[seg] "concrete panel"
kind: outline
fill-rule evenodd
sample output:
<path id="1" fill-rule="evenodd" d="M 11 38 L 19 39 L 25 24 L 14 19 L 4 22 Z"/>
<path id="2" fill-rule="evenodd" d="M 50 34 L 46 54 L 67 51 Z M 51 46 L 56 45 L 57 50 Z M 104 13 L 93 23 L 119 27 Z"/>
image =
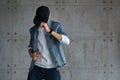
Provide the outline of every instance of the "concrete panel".
<path id="1" fill-rule="evenodd" d="M 39 4 L 46 5 L 57 5 L 61 3 L 61 0 L 33 0 L 33 3 L 36 5 L 37 4 L 41 5 Z"/>
<path id="2" fill-rule="evenodd" d="M 10 25 L 11 21 L 11 10 L 9 6 L 5 5 L 0 5 L 0 20 L 1 18 L 0 23 L 0 36 L 10 36 L 11 32 L 11 23 Z"/>
<path id="3" fill-rule="evenodd" d="M 32 2 L 36 0 L 12 0 L 13 4 L 21 4 L 28 5 L 32 5 L 34 3 Z"/>
<path id="4" fill-rule="evenodd" d="M 119 80 L 120 78 L 120 69 L 117 69 L 113 70 L 109 70 L 109 80 Z"/>
<path id="5" fill-rule="evenodd" d="M 50 19 L 58 21 L 60 21 L 60 19 L 61 11 L 60 6 L 48 6 L 50 10 Z"/>
<path id="6" fill-rule="evenodd" d="M 105 9 L 104 10 L 105 6 L 62 6 L 62 8 L 61 19 L 64 25 L 66 30 L 71 34 L 69 35 L 85 36 L 106 36 L 108 27 L 107 26 L 107 13 Z"/>
<path id="7" fill-rule="evenodd" d="M 106 77 L 106 73 L 103 73 L 106 71 L 102 70 L 71 70 L 72 72 L 72 79 L 70 80 L 107 80 Z"/>
<path id="8" fill-rule="evenodd" d="M 13 56 L 12 54 L 13 58 L 13 68 L 21 68 L 28 69 L 30 64 L 31 59 L 28 52 L 28 39 L 24 38 L 13 38 L 13 44 L 12 42 L 13 48 Z"/>
<path id="9" fill-rule="evenodd" d="M 70 66 L 70 69 L 106 69 L 107 64 L 107 60 L 108 56 L 107 58 L 108 48 L 107 39 L 101 38 L 85 37 L 87 38 L 83 37 L 72 37 L 73 42 L 70 45 L 68 54 L 70 55 L 67 57 L 68 61 L 68 66 Z"/>
<path id="10" fill-rule="evenodd" d="M 109 40 L 109 54 L 108 52 L 109 60 L 109 68 L 112 69 L 119 69 L 120 67 L 120 38 L 119 37 L 113 38 L 111 37 Z"/>
<path id="11" fill-rule="evenodd" d="M 103 3 L 107 3 L 107 0 L 76 0 L 77 2 L 82 3 L 88 3 L 90 6 L 90 4 L 94 4 L 97 5 L 95 4 L 103 5 Z"/>
<path id="12" fill-rule="evenodd" d="M 61 80 L 71 80 L 71 74 L 70 70 L 61 70 Z"/>
<path id="13" fill-rule="evenodd" d="M 6 4 L 10 3 L 10 0 L 0 0 L 0 6 L 2 4 Z"/>
<path id="14" fill-rule="evenodd" d="M 24 69 L 14 69 L 12 70 L 13 76 L 13 80 L 27 80 L 28 72 L 28 70 Z"/>
<path id="15" fill-rule="evenodd" d="M 110 11 L 109 22 L 109 28 L 110 26 L 109 31 L 109 35 L 112 36 L 119 36 L 120 34 L 120 26 L 119 28 L 120 22 L 120 17 L 119 12 L 120 14 L 120 6 L 112 6 Z"/>
<path id="16" fill-rule="evenodd" d="M 120 0 L 109 0 L 109 3 L 112 7 L 114 4 L 114 6 L 118 5 L 119 7 L 120 3 Z"/>
<path id="17" fill-rule="evenodd" d="M 62 0 L 62 4 L 65 5 L 63 4 L 68 5 L 107 5 L 107 0 Z"/>
<path id="18" fill-rule="evenodd" d="M 66 4 L 73 4 L 77 3 L 77 0 L 61 0 L 61 2 L 63 5 Z"/>
<path id="19" fill-rule="evenodd" d="M 0 68 L 11 68 L 12 66 L 12 53 L 13 55 L 12 50 L 11 39 L 10 38 L 6 38 L 2 37 L 0 39 Z"/>
<path id="20" fill-rule="evenodd" d="M 18 5 L 17 7 L 17 5 L 13 7 L 13 17 L 12 15 L 13 21 L 13 36 L 29 36 L 29 28 L 33 26 L 33 20 L 35 13 L 34 7 L 33 6 L 23 5 L 22 6 Z"/>
<path id="21" fill-rule="evenodd" d="M 12 74 L 11 70 L 7 69 L 0 69 L 0 80 L 12 80 Z"/>

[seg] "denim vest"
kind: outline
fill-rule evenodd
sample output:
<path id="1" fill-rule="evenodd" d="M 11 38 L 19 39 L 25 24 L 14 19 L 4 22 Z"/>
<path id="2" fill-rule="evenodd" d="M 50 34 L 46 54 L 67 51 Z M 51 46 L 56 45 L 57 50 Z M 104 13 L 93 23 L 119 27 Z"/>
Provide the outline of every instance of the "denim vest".
<path id="1" fill-rule="evenodd" d="M 66 61 L 63 48 L 60 41 L 59 41 L 50 34 L 46 32 L 45 31 L 45 36 L 47 44 L 48 49 L 50 53 L 50 57 L 51 56 L 54 63 L 57 69 L 58 68 L 64 66 L 67 62 Z M 39 27 L 35 25 L 31 28 L 30 29 L 30 40 L 29 47 L 31 47 L 34 51 L 35 52 L 39 51 L 38 46 L 38 37 L 39 33 L 38 29 Z M 66 35 L 68 38 L 68 36 L 65 32 L 62 24 L 58 22 L 50 20 L 48 22 L 48 26 L 58 33 L 61 34 Z M 30 69 L 32 69 L 32 67 L 33 67 L 35 62 L 33 60 L 31 61 L 31 65 Z"/>

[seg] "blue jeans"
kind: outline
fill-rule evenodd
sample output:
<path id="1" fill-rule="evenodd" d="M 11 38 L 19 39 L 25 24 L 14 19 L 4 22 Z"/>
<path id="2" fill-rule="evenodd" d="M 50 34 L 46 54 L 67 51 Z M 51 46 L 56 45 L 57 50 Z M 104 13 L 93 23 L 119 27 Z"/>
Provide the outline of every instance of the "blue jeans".
<path id="1" fill-rule="evenodd" d="M 59 70 L 56 68 L 47 69 L 39 67 L 35 65 L 31 71 L 30 70 L 28 76 L 27 80 L 44 80 L 42 79 L 47 80 L 61 80 L 61 78 Z"/>

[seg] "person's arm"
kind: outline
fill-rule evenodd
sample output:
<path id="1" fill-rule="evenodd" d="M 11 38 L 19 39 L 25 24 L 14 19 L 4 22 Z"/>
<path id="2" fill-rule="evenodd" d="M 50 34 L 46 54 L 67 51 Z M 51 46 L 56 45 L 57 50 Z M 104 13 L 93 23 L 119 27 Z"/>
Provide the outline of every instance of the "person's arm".
<path id="1" fill-rule="evenodd" d="M 32 48 L 30 48 L 29 47 L 28 52 L 31 58 L 33 58 L 33 54 L 34 52 Z"/>
<path id="2" fill-rule="evenodd" d="M 70 40 L 66 35 L 62 35 L 62 40 L 60 42 L 64 44 L 69 45 L 70 44 Z"/>
<path id="3" fill-rule="evenodd" d="M 47 24 L 47 23 L 42 22 L 40 25 L 41 26 L 45 29 L 46 32 L 48 32 L 53 36 L 59 41 L 65 44 L 69 45 L 70 41 L 68 37 L 67 36 L 54 31 L 51 31 L 53 30 L 49 28 Z"/>
<path id="4" fill-rule="evenodd" d="M 68 44 L 70 44 L 70 40 L 69 39 L 66 35 L 60 34 L 54 31 L 52 31 L 51 34 L 58 40 L 64 44 L 70 45 Z"/>
<path id="5" fill-rule="evenodd" d="M 32 59 L 33 60 L 37 60 L 41 58 L 41 54 L 37 52 L 34 52 L 33 48 L 32 50 L 33 42 L 33 37 L 31 35 L 32 31 L 31 33 L 32 30 L 30 28 L 30 39 L 28 48 L 28 52 L 30 56 Z"/>
<path id="6" fill-rule="evenodd" d="M 51 34 L 52 35 L 58 40 L 61 41 L 62 39 L 62 35 L 54 31 L 52 31 Z"/>
<path id="7" fill-rule="evenodd" d="M 51 32 L 51 30 L 48 26 L 47 23 L 42 22 L 40 25 L 40 26 L 44 28 L 46 32 L 50 33 L 52 35 L 58 40 L 60 40 L 58 41 L 62 40 L 62 35 L 54 31 Z"/>
<path id="8" fill-rule="evenodd" d="M 32 48 L 33 43 L 33 39 L 31 34 L 32 32 L 32 31 L 31 27 L 29 31 L 30 35 L 30 39 L 28 48 L 28 52 L 31 58 L 33 58 L 33 54 L 34 52 Z"/>

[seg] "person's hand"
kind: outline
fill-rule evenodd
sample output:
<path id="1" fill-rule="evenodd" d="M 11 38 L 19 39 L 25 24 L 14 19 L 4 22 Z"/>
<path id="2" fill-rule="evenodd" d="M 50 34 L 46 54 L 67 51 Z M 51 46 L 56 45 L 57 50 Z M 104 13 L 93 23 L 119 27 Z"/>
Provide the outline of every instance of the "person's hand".
<path id="1" fill-rule="evenodd" d="M 50 28 L 49 28 L 47 23 L 43 22 L 39 25 L 44 28 L 46 32 L 50 32 Z"/>
<path id="2" fill-rule="evenodd" d="M 40 60 L 42 56 L 40 52 L 29 52 L 31 58 L 36 61 L 36 60 Z"/>
<path id="3" fill-rule="evenodd" d="M 37 52 L 36 52 L 32 54 L 32 59 L 36 61 L 41 59 L 42 55 L 41 57 L 41 53 Z"/>

